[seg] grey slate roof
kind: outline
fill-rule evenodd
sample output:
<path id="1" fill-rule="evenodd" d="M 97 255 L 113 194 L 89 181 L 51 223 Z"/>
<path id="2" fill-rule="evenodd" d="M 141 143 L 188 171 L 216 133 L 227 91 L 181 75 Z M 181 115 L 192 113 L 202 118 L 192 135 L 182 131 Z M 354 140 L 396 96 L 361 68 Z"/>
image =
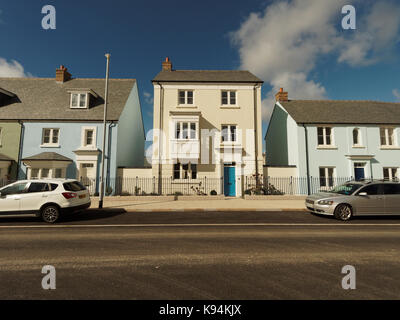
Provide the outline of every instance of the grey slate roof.
<path id="1" fill-rule="evenodd" d="M 179 70 L 167 71 L 163 70 L 151 81 L 155 82 L 159 81 L 166 82 L 220 82 L 255 83 L 262 83 L 264 82 L 248 71 L 232 70 Z"/>
<path id="2" fill-rule="evenodd" d="M 67 157 L 66 157 L 54 152 L 44 152 L 33 156 L 22 159 L 24 161 L 68 161 L 72 162 L 73 160 Z"/>
<path id="3" fill-rule="evenodd" d="M 400 124 L 400 103 L 395 103 L 368 101 L 351 101 L 329 100 L 290 100 L 289 102 L 279 102 L 297 123 L 315 124 L 319 123 L 334 124 Z"/>
<path id="4" fill-rule="evenodd" d="M 0 161 L 13 161 L 13 159 L 5 155 L 0 153 Z"/>
<path id="5" fill-rule="evenodd" d="M 8 103 L 0 105 L 0 120 L 42 120 L 103 121 L 105 81 L 104 79 L 75 79 L 62 83 L 57 83 L 54 78 L 49 79 L 41 78 L 0 78 L 0 88 L 16 94 L 17 98 Z M 110 79 L 109 84 L 109 95 L 107 120 L 118 120 L 124 107 L 132 88 L 135 83 L 136 79 Z M 70 109 L 70 94 L 67 90 L 90 88 L 100 97 L 94 100 L 94 104 L 88 109 Z"/>

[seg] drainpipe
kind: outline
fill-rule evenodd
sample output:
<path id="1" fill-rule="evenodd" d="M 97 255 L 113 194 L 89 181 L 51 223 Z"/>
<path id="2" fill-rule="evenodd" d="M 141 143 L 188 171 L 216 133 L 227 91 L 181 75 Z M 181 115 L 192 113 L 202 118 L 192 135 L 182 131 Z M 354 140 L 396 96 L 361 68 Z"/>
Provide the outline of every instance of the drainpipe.
<path id="1" fill-rule="evenodd" d="M 157 83 L 160 87 L 160 104 L 159 133 L 158 141 L 159 143 L 159 155 L 158 176 L 158 192 L 160 196 L 162 192 L 162 183 L 161 179 L 162 173 L 162 163 L 163 143 L 163 101 L 164 89 L 159 81 Z"/>
<path id="2" fill-rule="evenodd" d="M 310 182 L 309 165 L 309 159 L 308 142 L 308 132 L 306 127 L 304 123 L 302 125 L 304 129 L 305 135 L 305 139 L 306 157 L 306 165 L 307 183 L 307 192 L 309 196 L 311 193 Z"/>
<path id="3" fill-rule="evenodd" d="M 259 183 L 259 177 L 258 158 L 258 130 L 257 111 L 257 89 L 261 86 L 258 84 L 257 83 L 254 87 L 253 91 L 254 101 L 254 124 L 255 144 L 255 161 L 256 181 L 256 186 L 258 189 Z"/>
<path id="4" fill-rule="evenodd" d="M 18 120 L 18 122 L 20 125 L 21 126 L 20 133 L 19 149 L 17 162 L 16 177 L 17 181 L 19 178 L 19 171 L 21 167 L 22 155 L 23 145 L 23 141 L 25 128 L 23 122 L 24 121 Z"/>

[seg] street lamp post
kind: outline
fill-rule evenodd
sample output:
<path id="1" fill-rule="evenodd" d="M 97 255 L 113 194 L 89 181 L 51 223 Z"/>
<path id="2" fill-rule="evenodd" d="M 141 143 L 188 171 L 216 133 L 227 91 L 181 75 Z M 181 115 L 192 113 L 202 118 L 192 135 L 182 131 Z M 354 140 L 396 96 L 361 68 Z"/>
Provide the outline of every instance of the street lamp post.
<path id="1" fill-rule="evenodd" d="M 106 54 L 105 56 L 107 60 L 106 71 L 105 95 L 104 108 L 103 129 L 103 143 L 102 152 L 101 171 L 100 180 L 99 209 L 103 208 L 104 188 L 104 179 L 105 161 L 105 157 L 106 135 L 106 121 L 107 111 L 108 89 L 109 67 L 110 58 L 110 54 Z"/>

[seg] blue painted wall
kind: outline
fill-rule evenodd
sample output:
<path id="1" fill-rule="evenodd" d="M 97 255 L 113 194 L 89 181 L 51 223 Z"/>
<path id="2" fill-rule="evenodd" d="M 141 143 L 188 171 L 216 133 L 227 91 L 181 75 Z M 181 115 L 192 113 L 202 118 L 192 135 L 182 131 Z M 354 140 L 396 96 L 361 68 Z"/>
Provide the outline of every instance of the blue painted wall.
<path id="1" fill-rule="evenodd" d="M 76 155 L 73 151 L 78 150 L 81 146 L 82 136 L 82 127 L 96 127 L 96 147 L 101 150 L 102 148 L 103 124 L 98 122 L 37 122 L 24 122 L 25 127 L 22 146 L 22 159 L 28 157 L 36 155 L 45 152 L 54 152 L 63 155 L 75 161 L 67 167 L 67 178 L 77 178 Z M 116 160 L 117 148 L 118 124 L 107 124 L 107 129 L 106 133 L 109 138 L 109 142 L 106 146 L 106 159 L 107 177 L 115 179 L 117 172 Z M 55 148 L 41 147 L 42 141 L 42 134 L 43 128 L 60 128 L 59 141 L 59 147 Z M 26 167 L 21 162 L 21 169 L 19 179 L 26 179 Z M 97 177 L 100 174 L 101 152 L 98 160 Z"/>
<path id="2" fill-rule="evenodd" d="M 315 177 L 319 177 L 319 167 L 336 167 L 335 176 L 341 178 L 348 178 L 354 176 L 354 162 L 366 162 L 367 164 L 365 173 L 367 177 L 372 177 L 378 179 L 383 178 L 383 167 L 393 167 L 400 168 L 400 127 L 395 129 L 395 141 L 396 146 L 390 149 L 382 148 L 380 144 L 380 129 L 379 125 L 333 125 L 333 136 L 335 148 L 329 149 L 318 148 L 317 131 L 317 125 L 306 125 L 307 130 L 303 126 L 296 123 L 290 115 L 280 106 L 276 103 L 265 139 L 266 141 L 266 152 L 267 164 L 280 166 L 293 165 L 297 166 L 299 177 L 307 177 L 306 158 L 306 144 L 305 133 L 307 132 L 310 176 Z M 354 128 L 360 128 L 362 147 L 353 147 L 352 132 Z M 372 160 L 352 159 L 348 156 L 373 156 Z"/>

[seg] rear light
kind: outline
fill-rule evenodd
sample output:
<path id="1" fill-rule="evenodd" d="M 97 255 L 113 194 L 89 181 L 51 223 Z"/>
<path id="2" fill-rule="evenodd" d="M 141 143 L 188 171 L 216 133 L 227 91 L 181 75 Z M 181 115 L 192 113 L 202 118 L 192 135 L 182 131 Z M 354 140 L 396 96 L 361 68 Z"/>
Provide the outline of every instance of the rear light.
<path id="1" fill-rule="evenodd" d="M 72 199 L 77 197 L 77 193 L 67 192 L 62 193 L 62 195 L 67 199 Z"/>

